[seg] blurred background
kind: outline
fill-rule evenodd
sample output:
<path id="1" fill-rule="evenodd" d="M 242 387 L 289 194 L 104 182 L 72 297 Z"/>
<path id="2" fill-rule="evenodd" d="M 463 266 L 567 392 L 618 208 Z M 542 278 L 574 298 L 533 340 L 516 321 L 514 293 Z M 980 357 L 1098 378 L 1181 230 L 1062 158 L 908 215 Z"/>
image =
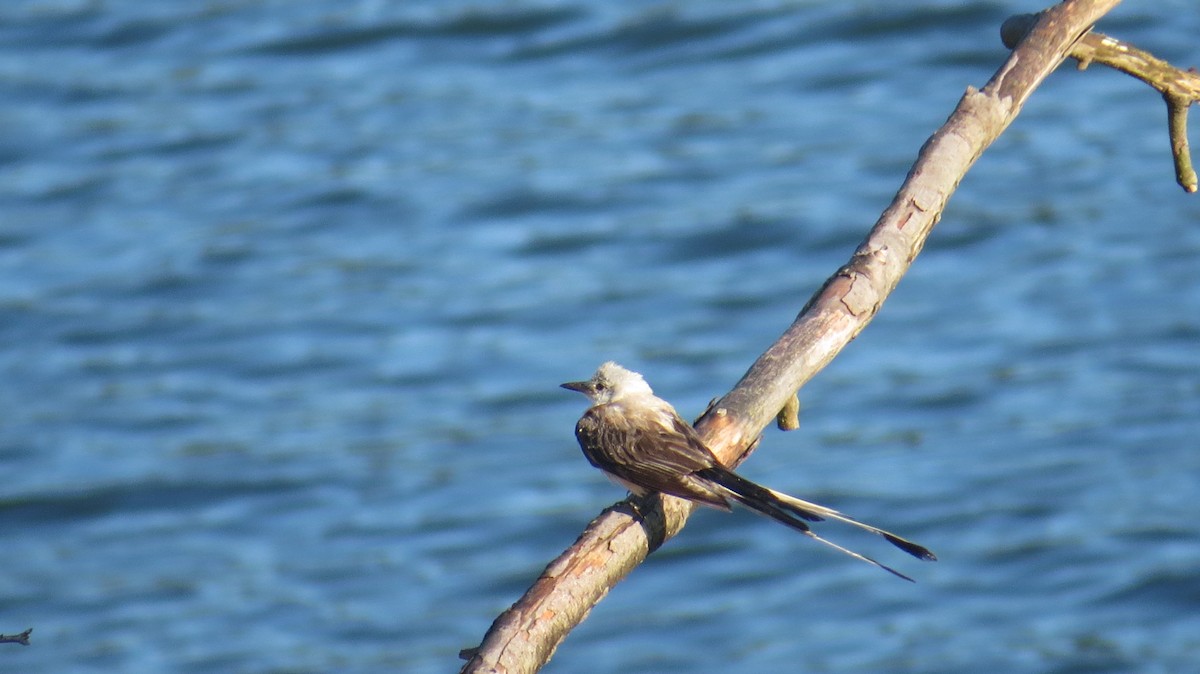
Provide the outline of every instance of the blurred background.
<path id="1" fill-rule="evenodd" d="M 968 85 L 982 86 L 1007 56 L 997 33 L 1007 15 L 1041 9 L 1042 2 L 424 0 L 140 2 L 133 0 L 8 0 L 0 10 L 0 633 L 34 628 L 33 646 L 0 645 L 0 670 L 16 672 L 446 672 L 601 509 L 624 496 L 582 459 L 571 432 L 585 401 L 556 387 L 613 358 L 640 372 L 688 418 L 730 387 L 852 251 L 896 191 L 923 141 L 943 122 Z M 744 474 L 896 531 L 935 549 L 942 561 L 922 565 L 873 537 L 829 525 L 822 532 L 916 577 L 914 586 L 838 555 L 751 514 L 705 511 L 609 595 L 561 647 L 546 672 L 1179 672 L 1193 668 L 1200 645 L 1200 200 L 1175 186 L 1161 98 L 1143 84 L 1105 69 L 1062 68 L 1033 96 L 1022 116 L 970 172 L 910 273 L 865 333 L 805 389 L 799 432 L 769 432 Z M 1200 64 L 1200 14 L 1189 0 L 1123 4 L 1100 27 L 1183 67 Z"/>

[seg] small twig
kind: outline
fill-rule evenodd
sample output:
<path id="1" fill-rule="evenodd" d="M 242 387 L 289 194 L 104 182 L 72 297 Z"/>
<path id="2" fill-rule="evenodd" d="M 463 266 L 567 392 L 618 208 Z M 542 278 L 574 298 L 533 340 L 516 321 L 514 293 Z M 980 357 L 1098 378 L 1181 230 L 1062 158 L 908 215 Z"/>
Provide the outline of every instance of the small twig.
<path id="1" fill-rule="evenodd" d="M 1169 134 L 1176 171 L 1177 182 L 1189 193 L 1195 193 L 1198 188 L 1197 175 L 1191 162 L 1187 130 L 1187 111 L 1193 100 L 1164 93 L 1164 98 L 1167 104 L 1168 114 Z"/>
<path id="2" fill-rule="evenodd" d="M 1182 70 L 1159 58 L 1126 42 L 1093 31 L 1086 34 L 1075 44 L 1069 55 L 1077 60 L 1079 69 L 1084 71 L 1092 62 L 1110 67 L 1143 81 L 1162 94 L 1168 109 L 1168 131 L 1178 184 L 1191 194 L 1198 190 L 1197 176 L 1191 161 L 1187 133 L 1187 109 L 1193 103 L 1200 100 L 1200 74 L 1194 69 Z M 1001 37 L 1006 47 L 1012 49 L 1021 41 L 1040 17 L 1036 13 L 1012 16 L 1002 24 Z"/>
<path id="3" fill-rule="evenodd" d="M 800 403 L 798 395 L 793 395 L 779 411 L 776 417 L 777 428 L 783 431 L 791 431 L 799 428 L 799 421 L 798 417 L 800 410 Z"/>
<path id="4" fill-rule="evenodd" d="M 17 643 L 26 646 L 30 645 L 29 639 L 32 632 L 32 627 L 19 634 L 13 635 L 8 635 L 0 634 L 0 643 Z"/>

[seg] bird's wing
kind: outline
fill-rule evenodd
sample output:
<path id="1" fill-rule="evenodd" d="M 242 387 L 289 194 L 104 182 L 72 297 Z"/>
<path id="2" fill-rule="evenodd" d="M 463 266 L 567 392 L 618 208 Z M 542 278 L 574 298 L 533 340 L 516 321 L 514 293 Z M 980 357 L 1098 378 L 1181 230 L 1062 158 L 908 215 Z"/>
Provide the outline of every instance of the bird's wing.
<path id="1" fill-rule="evenodd" d="M 671 419 L 671 426 L 665 426 L 658 415 L 643 416 L 631 415 L 618 406 L 609 404 L 594 407 L 584 414 L 576 426 L 576 435 L 584 454 L 591 464 L 625 483 L 695 501 L 726 510 L 731 507 L 724 495 L 707 480 L 695 477 L 693 473 L 718 464 L 716 459 L 690 426 L 671 411 L 666 418 Z"/>

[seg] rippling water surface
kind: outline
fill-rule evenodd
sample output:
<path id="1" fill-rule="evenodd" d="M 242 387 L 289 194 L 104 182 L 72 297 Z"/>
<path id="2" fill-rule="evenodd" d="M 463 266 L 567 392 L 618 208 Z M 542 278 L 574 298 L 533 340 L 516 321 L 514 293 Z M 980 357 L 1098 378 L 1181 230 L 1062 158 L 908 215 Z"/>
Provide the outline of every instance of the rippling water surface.
<path id="1" fill-rule="evenodd" d="M 1021 2 L 364 2 L 11 0 L 0 7 L 0 348 L 0 634 L 35 628 L 31 647 L 0 646 L 2 672 L 445 672 L 598 511 L 622 495 L 585 464 L 570 433 L 583 401 L 556 387 L 613 357 L 640 371 L 688 416 L 729 388 L 851 251 L 895 191 L 919 148 L 969 85 L 981 86 L 1004 58 L 997 27 L 1009 14 L 1038 8 Z M 547 671 L 568 672 L 1179 672 L 1194 669 L 1200 646 L 1200 201 L 1174 186 L 1159 96 L 1100 67 L 1056 74 L 967 178 L 915 267 L 869 329 L 805 390 L 801 432 L 769 433 L 745 474 L 907 534 L 939 552 L 939 564 L 908 563 L 874 539 L 827 527 L 831 536 L 895 564 L 920 581 L 912 586 L 830 553 L 755 516 L 705 512 L 615 590 L 565 642 Z M 1184 66 L 1199 63 L 1200 15 L 1180 1 L 1125 4 L 1102 26 Z"/>

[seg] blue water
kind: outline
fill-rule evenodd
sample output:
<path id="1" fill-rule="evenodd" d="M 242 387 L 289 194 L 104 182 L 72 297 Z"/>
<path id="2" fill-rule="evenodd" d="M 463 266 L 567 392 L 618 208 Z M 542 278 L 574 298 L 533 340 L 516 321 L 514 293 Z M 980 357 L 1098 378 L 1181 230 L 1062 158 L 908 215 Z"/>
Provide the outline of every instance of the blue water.
<path id="1" fill-rule="evenodd" d="M 598 511 L 623 495 L 582 460 L 570 432 L 583 400 L 556 387 L 611 357 L 639 370 L 689 417 L 728 389 L 850 252 L 893 195 L 919 148 L 969 85 L 981 86 L 1004 58 L 997 27 L 1008 14 L 1038 9 L 1028 2 L 438 2 L 9 0 L 0 9 L 0 634 L 34 627 L 33 646 L 0 645 L 0 672 L 446 672 Z M 1199 672 L 1200 613 L 1200 200 L 1174 186 L 1159 96 L 1129 78 L 1098 68 L 1057 72 L 964 182 L 912 271 L 865 333 L 803 391 L 802 430 L 768 434 L 744 474 L 911 536 L 940 554 L 937 565 L 910 561 L 878 540 L 828 526 L 823 531 L 918 578 L 914 586 L 827 551 L 759 517 L 706 511 L 609 595 L 561 647 L 546 672 Z M 1199 64 L 1200 16 L 1189 1 L 1125 4 L 1102 26 L 1184 66 Z"/>

